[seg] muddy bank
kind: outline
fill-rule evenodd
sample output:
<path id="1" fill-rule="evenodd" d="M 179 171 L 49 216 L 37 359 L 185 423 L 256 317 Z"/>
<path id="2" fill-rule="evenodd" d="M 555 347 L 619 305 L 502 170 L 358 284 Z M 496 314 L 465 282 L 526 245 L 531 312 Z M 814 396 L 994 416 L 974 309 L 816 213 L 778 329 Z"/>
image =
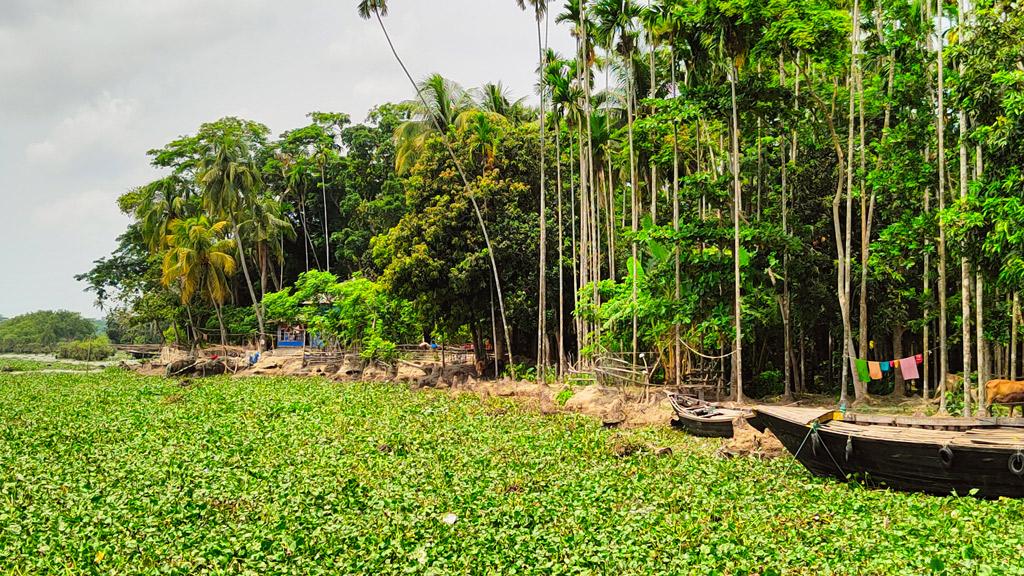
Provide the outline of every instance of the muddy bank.
<path id="1" fill-rule="evenodd" d="M 271 376 L 318 376 L 337 381 L 365 381 L 398 383 L 417 389 L 437 389 L 453 394 L 473 394 L 483 398 L 511 398 L 548 415 L 561 412 L 582 414 L 599 420 L 607 427 L 628 428 L 670 426 L 676 415 L 664 392 L 654 389 L 603 386 L 596 384 L 574 387 L 508 379 L 484 379 L 476 365 L 400 361 L 390 364 L 366 361 L 357 354 L 340 354 L 318 358 L 316 363 L 305 361 L 301 351 L 281 350 L 264 353 L 257 358 L 243 351 L 224 358 L 214 354 L 198 356 L 166 348 L 158 361 L 141 365 L 137 370 L 141 373 L 174 377 L 232 374 L 236 377 Z M 720 453 L 724 456 L 754 456 L 768 458 L 782 455 L 783 448 L 770 432 L 761 434 L 741 420 L 735 427 L 736 436 L 724 444 Z"/>

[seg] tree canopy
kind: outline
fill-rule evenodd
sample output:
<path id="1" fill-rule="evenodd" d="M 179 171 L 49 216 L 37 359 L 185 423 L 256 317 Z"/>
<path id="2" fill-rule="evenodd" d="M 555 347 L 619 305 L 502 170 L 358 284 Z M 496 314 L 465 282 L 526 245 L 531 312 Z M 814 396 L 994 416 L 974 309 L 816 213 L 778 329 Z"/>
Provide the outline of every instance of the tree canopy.
<path id="1" fill-rule="evenodd" d="M 308 124 L 275 135 L 255 121 L 225 117 L 148 153 L 164 177 L 124 193 L 119 207 L 134 220 L 114 251 L 83 276 L 102 304 L 136 325 L 151 323 L 183 340 L 209 339 L 208 326 L 237 316 L 256 320 L 234 323 L 251 339 L 276 320 L 270 310 L 300 292 L 318 270 L 337 279 L 327 282 L 408 307 L 418 329 L 380 333 L 385 340 L 454 333 L 483 347 L 485 340 L 533 362 L 588 369 L 614 357 L 649 366 L 654 381 L 676 382 L 692 372 L 712 370 L 730 383 L 733 395 L 836 393 L 844 400 L 899 392 L 934 397 L 950 372 L 962 372 L 973 385 L 993 374 L 1019 375 L 1019 292 L 1024 282 L 1024 138 L 1024 15 L 1014 2 L 984 0 L 959 11 L 954 4 L 887 0 L 741 0 L 572 0 L 517 3 L 527 11 L 522 26 L 538 26 L 545 17 L 573 31 L 575 52 L 557 55 L 538 36 L 537 107 L 496 82 L 469 89 L 437 72 L 419 78 L 405 103 L 382 103 L 360 124 L 341 112 L 312 112 Z M 174 227 L 201 218 L 223 229 L 224 253 L 244 274 L 214 273 L 217 283 L 189 300 L 162 273 Z M 921 354 L 923 378 L 912 386 L 898 377 L 864 382 L 856 364 Z M 387 2 L 360 2 L 358 12 L 387 30 Z M 333 336 L 346 345 L 366 341 L 367 332 L 348 333 L 335 323 Z"/>

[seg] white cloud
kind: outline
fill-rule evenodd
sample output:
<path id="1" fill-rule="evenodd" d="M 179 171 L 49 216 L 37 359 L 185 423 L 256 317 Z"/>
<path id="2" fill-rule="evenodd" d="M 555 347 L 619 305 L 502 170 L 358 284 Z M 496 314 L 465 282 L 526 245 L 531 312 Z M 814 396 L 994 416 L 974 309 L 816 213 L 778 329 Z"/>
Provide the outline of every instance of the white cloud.
<path id="1" fill-rule="evenodd" d="M 155 178 L 158 172 L 150 166 L 145 152 L 195 130 L 200 124 L 232 113 L 263 122 L 277 134 L 306 122 L 306 113 L 315 110 L 345 112 L 360 122 L 373 105 L 414 97 L 376 22 L 358 19 L 354 2 L 330 0 L 153 0 L 126 2 L 122 0 L 3 0 L 0 21 L 0 225 L 4 238 L 20 249 L 0 250 L 0 314 L 9 315 L 37 308 L 66 307 L 95 315 L 90 298 L 71 277 L 87 270 L 92 261 L 109 253 L 126 223 L 113 202 L 121 192 Z M 467 87 L 501 79 L 516 95 L 531 95 L 537 55 L 532 17 L 517 9 L 512 0 L 411 0 L 396 3 L 385 23 L 416 79 L 437 71 Z M 569 54 L 572 44 L 567 30 L 552 27 L 552 47 Z"/>
<path id="2" fill-rule="evenodd" d="M 132 153 L 127 148 L 128 144 L 135 143 L 131 133 L 133 122 L 137 116 L 138 102 L 132 99 L 116 98 L 107 93 L 103 93 L 93 101 L 80 107 L 71 115 L 58 122 L 50 131 L 44 140 L 27 144 L 25 154 L 27 159 L 38 164 L 65 166 L 73 163 L 88 152 L 95 152 L 97 148 L 112 153 Z"/>

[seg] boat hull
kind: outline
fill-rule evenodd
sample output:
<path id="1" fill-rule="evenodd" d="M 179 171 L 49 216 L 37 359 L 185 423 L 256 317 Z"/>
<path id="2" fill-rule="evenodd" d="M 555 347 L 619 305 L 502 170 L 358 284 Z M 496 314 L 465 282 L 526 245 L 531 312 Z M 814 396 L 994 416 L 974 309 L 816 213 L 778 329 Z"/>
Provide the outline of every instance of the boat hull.
<path id="1" fill-rule="evenodd" d="M 959 446 L 951 447 L 938 443 L 910 440 L 868 438 L 830 430 L 827 424 L 818 427 L 815 433 L 811 433 L 812 426 L 758 411 L 751 423 L 757 428 L 770 430 L 804 467 L 816 475 L 835 478 L 841 480 L 856 479 L 870 486 L 941 495 L 975 495 L 983 498 L 1024 497 L 1024 476 L 1012 473 L 1008 462 L 1020 450 L 1007 447 Z M 940 452 L 945 448 L 951 456 L 947 458 Z"/>
<path id="2" fill-rule="evenodd" d="M 704 419 L 689 417 L 683 414 L 679 413 L 673 421 L 673 425 L 691 435 L 701 437 L 715 437 L 730 438 L 734 435 L 733 423 L 733 419 Z"/>

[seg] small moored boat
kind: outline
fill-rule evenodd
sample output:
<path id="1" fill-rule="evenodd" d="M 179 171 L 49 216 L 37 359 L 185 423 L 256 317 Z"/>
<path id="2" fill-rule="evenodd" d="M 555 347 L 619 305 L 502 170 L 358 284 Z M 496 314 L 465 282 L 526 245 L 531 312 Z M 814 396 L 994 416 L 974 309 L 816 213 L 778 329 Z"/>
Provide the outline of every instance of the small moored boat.
<path id="1" fill-rule="evenodd" d="M 841 413 L 833 410 L 787 407 L 757 407 L 750 424 L 760 430 L 770 429 L 798 461 L 814 474 L 840 479 L 857 478 L 871 486 L 942 495 L 975 495 L 986 498 L 1024 497 L 1024 418 L 919 418 Z"/>
<path id="2" fill-rule="evenodd" d="M 694 397 L 670 392 L 668 396 L 677 417 L 672 423 L 693 436 L 708 437 L 723 437 L 728 438 L 733 436 L 733 421 L 737 418 L 749 418 L 754 414 L 749 411 L 721 407 Z"/>

